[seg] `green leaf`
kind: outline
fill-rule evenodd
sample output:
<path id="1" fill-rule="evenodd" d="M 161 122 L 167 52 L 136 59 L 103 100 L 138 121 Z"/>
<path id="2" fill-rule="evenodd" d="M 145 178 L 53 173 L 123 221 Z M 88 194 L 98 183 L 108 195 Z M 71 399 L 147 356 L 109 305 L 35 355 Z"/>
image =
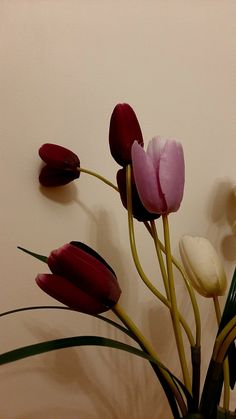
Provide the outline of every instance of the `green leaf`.
<path id="1" fill-rule="evenodd" d="M 47 309 L 54 309 L 65 310 L 75 312 L 84 315 L 84 313 L 81 313 L 76 310 L 73 309 L 65 306 L 30 306 L 28 307 L 22 307 L 4 312 L 0 313 L 0 318 L 9 315 L 21 312 L 28 311 L 38 310 Z M 115 327 L 133 339 L 137 342 L 137 339 L 135 335 L 130 331 L 121 325 L 110 319 L 109 319 L 102 315 L 92 315 L 86 314 L 86 316 L 91 316 L 95 318 L 97 318 Z"/>
<path id="2" fill-rule="evenodd" d="M 236 314 L 236 269 L 235 269 L 230 288 L 228 294 L 224 309 L 219 327 L 218 334 L 220 333 L 227 324 Z M 236 355 L 236 349 L 235 344 L 233 341 L 229 348 L 227 353 L 228 357 L 229 364 L 230 380 L 230 386 L 233 391 L 235 385 L 236 379 L 236 361 L 235 363 Z M 222 378 L 222 383 L 220 384 L 223 384 L 223 380 Z"/>
<path id="3" fill-rule="evenodd" d="M 208 415 L 209 419 L 215 418 L 217 409 L 217 407 L 219 404 L 222 391 L 223 381 L 223 368 L 222 363 L 218 363 L 211 358 L 208 368 L 203 388 L 200 406 L 200 409 L 203 415 Z M 217 336 L 223 329 L 227 324 L 236 314 L 236 268 L 235 270 L 230 287 L 221 320 L 219 327 Z M 236 351 L 234 341 L 230 346 L 227 354 L 229 363 L 230 385 L 233 390 L 236 378 L 236 365 L 235 361 L 236 357 Z"/>
<path id="4" fill-rule="evenodd" d="M 45 256 L 32 252 L 22 247 L 18 246 L 17 247 L 17 248 L 30 255 L 41 261 L 45 263 L 47 263 L 47 259 L 49 259 Z"/>
<path id="5" fill-rule="evenodd" d="M 84 346 L 97 346 L 108 347 L 117 349 L 125 351 L 138 356 L 158 365 L 161 368 L 163 368 L 162 364 L 158 363 L 154 358 L 142 351 L 134 347 L 124 343 L 108 338 L 101 337 L 95 336 L 74 336 L 72 337 L 62 338 L 43 342 L 19 348 L 10 351 L 2 354 L 0 354 L 0 365 L 2 365 L 26 358 L 32 356 L 56 350 L 66 348 Z"/>

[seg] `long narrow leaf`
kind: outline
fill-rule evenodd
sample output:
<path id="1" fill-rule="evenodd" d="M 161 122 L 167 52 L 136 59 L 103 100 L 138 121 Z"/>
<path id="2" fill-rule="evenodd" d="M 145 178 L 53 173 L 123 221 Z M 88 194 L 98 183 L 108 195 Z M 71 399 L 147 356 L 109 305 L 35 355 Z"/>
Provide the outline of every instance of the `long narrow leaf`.
<path id="1" fill-rule="evenodd" d="M 50 309 L 54 309 L 65 310 L 75 312 L 81 314 L 83 314 L 75 310 L 65 306 L 30 306 L 28 307 L 22 307 L 15 309 L 10 310 L 0 313 L 0 318 L 9 315 L 14 314 L 20 312 L 38 310 Z M 121 325 L 116 322 L 101 315 L 89 315 L 91 316 L 99 319 L 115 327 L 121 331 L 126 334 L 137 342 L 135 335 L 130 331 Z M 88 316 L 88 314 L 85 315 Z"/>
<path id="2" fill-rule="evenodd" d="M 41 261 L 45 263 L 47 263 L 47 257 L 36 253 L 28 250 L 22 247 L 18 246 L 17 247 L 17 248 L 28 254 Z"/>
<path id="3" fill-rule="evenodd" d="M 43 342 L 15 349 L 5 353 L 0 354 L 0 365 L 2 365 L 26 358 L 32 356 L 56 350 L 66 348 L 84 346 L 97 346 L 108 347 L 117 349 L 125 351 L 143 358 L 157 364 L 160 368 L 164 367 L 153 358 L 149 355 L 142 351 L 130 345 L 108 338 L 101 337 L 97 336 L 74 336 L 72 337 L 62 338 Z"/>
<path id="4" fill-rule="evenodd" d="M 230 288 L 228 292 L 228 294 L 224 309 L 219 327 L 218 334 L 220 333 L 227 324 L 236 314 L 236 269 L 235 269 Z M 236 365 L 235 361 L 236 355 L 236 347 L 234 342 L 233 341 L 229 348 L 228 353 L 228 357 L 230 377 L 230 386 L 233 391 L 235 385 L 236 379 Z M 223 384 L 223 377 L 221 380 L 221 388 Z"/>

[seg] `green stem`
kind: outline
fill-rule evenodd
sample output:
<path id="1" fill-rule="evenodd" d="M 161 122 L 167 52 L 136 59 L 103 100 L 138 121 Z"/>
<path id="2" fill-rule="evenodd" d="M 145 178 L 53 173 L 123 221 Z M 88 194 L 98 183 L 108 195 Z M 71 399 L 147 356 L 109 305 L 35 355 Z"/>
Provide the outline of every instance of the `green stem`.
<path id="1" fill-rule="evenodd" d="M 236 325 L 235 325 L 222 343 L 222 344 L 219 349 L 216 360 L 220 363 L 223 362 L 224 359 L 228 349 L 230 345 L 236 338 Z"/>
<path id="2" fill-rule="evenodd" d="M 179 320 L 177 304 L 174 282 L 172 266 L 171 251 L 170 240 L 168 218 L 166 214 L 162 216 L 163 221 L 164 235 L 165 240 L 166 256 L 166 260 L 168 277 L 170 294 L 171 308 L 171 315 L 176 341 L 177 348 L 183 375 L 184 382 L 187 389 L 191 392 L 191 387 L 189 374 L 186 359 L 181 330 Z"/>
<path id="3" fill-rule="evenodd" d="M 137 251 L 135 239 L 134 230 L 132 211 L 132 203 L 131 180 L 131 169 L 129 164 L 126 169 L 127 179 L 127 205 L 128 215 L 129 235 L 131 251 L 135 266 L 142 280 L 147 287 L 164 305 L 170 309 L 171 307 L 170 303 L 156 287 L 152 283 L 148 278 L 144 272 L 140 263 Z M 195 344 L 193 336 L 189 327 L 182 315 L 178 313 L 179 318 L 182 325 L 185 331 L 191 346 L 194 346 Z"/>
<path id="4" fill-rule="evenodd" d="M 140 331 L 135 324 L 129 317 L 118 303 L 112 308 L 112 310 L 122 322 L 136 337 L 142 349 L 144 349 L 152 358 L 156 360 L 159 365 L 163 365 L 160 360 L 150 344 Z M 168 372 L 165 368 L 161 368 L 161 372 L 163 376 L 168 383 L 175 397 L 178 402 L 180 408 L 183 415 L 186 415 L 187 412 L 186 407 L 181 394 L 172 379 Z"/>
<path id="5" fill-rule="evenodd" d="M 224 361 L 223 365 L 224 383 L 224 392 L 223 405 L 224 409 L 228 411 L 229 410 L 230 396 L 230 385 L 229 366 L 228 360 L 227 357 Z M 217 296 L 216 295 L 213 299 L 216 316 L 218 326 L 220 325 L 221 317 L 221 313 L 219 301 Z"/>
<path id="6" fill-rule="evenodd" d="M 236 326 L 236 316 L 234 316 L 226 325 L 221 331 L 218 335 L 215 341 L 213 352 L 212 359 L 216 361 L 217 358 L 221 347 L 223 343 L 228 336 Z"/>
<path id="7" fill-rule="evenodd" d="M 168 280 L 165 266 L 160 247 L 158 240 L 158 237 L 155 222 L 153 219 L 150 223 L 151 223 L 152 235 L 154 241 L 156 252 L 158 259 L 159 264 L 164 285 L 166 293 L 167 299 L 170 300 L 170 296 Z"/>
<path id="8" fill-rule="evenodd" d="M 172 262 L 180 272 L 182 276 L 189 294 L 191 302 L 193 309 L 195 319 L 196 331 L 196 346 L 200 348 L 201 342 L 201 320 L 199 308 L 196 299 L 194 291 L 189 281 L 186 273 L 182 266 L 175 257 L 171 255 Z M 162 251 L 166 254 L 166 250 L 165 247 L 158 237 L 157 239 L 159 245 Z M 144 222 L 145 226 L 151 235 L 153 235 L 152 230 L 147 222 Z"/>
<path id="9" fill-rule="evenodd" d="M 114 189 L 114 190 L 119 191 L 118 187 L 111 182 L 109 180 L 95 172 L 92 171 L 84 168 L 78 167 L 77 170 L 84 173 L 88 174 L 97 178 L 106 184 Z"/>
<path id="10" fill-rule="evenodd" d="M 187 275 L 185 271 L 179 262 L 173 257 L 172 256 L 172 261 L 181 274 L 186 286 L 187 290 L 189 294 L 193 309 L 193 311 L 195 319 L 196 333 L 196 346 L 199 347 L 201 346 L 201 320 L 199 308 L 196 299 L 194 291 L 190 283 L 189 282 Z"/>

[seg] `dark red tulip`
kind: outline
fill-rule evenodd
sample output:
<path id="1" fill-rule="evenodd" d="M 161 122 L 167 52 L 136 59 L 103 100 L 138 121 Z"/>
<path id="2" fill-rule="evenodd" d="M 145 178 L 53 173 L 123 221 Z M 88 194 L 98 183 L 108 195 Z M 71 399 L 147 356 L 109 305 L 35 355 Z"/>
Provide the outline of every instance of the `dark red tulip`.
<path id="1" fill-rule="evenodd" d="M 38 274 L 36 281 L 40 288 L 52 297 L 71 308 L 89 314 L 96 314 L 104 312 L 113 307 L 117 302 L 120 296 L 121 292 L 116 276 L 113 270 L 101 256 L 85 244 L 78 242 L 71 242 L 58 249 L 51 252 L 47 262 L 52 274 Z"/>
<path id="2" fill-rule="evenodd" d="M 80 172 L 78 169 L 80 166 L 80 161 L 77 155 L 70 150 L 58 145 L 54 144 L 46 143 L 40 147 L 39 151 L 39 155 L 46 164 L 42 169 L 40 173 L 39 178 L 40 183 L 44 186 L 49 187 L 61 186 L 67 184 L 80 176 Z"/>
<path id="3" fill-rule="evenodd" d="M 148 212 L 143 205 L 139 197 L 132 172 L 131 178 L 132 198 L 132 211 L 134 218 L 135 218 L 139 221 L 150 221 L 156 219 L 160 217 L 160 215 Z M 127 210 L 127 206 L 126 183 L 126 168 L 122 168 L 124 169 L 120 169 L 117 173 L 117 184 L 119 189 L 121 200 L 123 205 Z"/>
<path id="4" fill-rule="evenodd" d="M 125 166 L 131 162 L 131 150 L 132 144 L 136 141 L 143 147 L 143 138 L 140 126 L 136 115 L 133 109 L 129 104 L 124 103 L 122 104 L 117 104 L 113 111 L 110 121 L 109 136 L 109 140 L 110 150 L 113 157 L 120 166 Z"/>

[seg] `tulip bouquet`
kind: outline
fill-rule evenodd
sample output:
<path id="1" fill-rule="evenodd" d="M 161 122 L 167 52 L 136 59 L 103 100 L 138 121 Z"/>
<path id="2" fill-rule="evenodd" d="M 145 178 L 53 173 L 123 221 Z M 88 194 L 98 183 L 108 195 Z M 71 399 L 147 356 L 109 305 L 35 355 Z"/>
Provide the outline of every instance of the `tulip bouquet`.
<path id="1" fill-rule="evenodd" d="M 99 174 L 81 167 L 78 156 L 66 148 L 53 144 L 44 144 L 39 150 L 39 155 L 45 164 L 41 170 L 38 181 L 45 187 L 60 187 L 79 178 L 81 173 L 94 176 L 120 194 L 121 201 L 127 212 L 130 245 L 134 264 L 141 279 L 157 300 L 165 306 L 170 313 L 181 371 L 181 378 L 176 377 L 161 360 L 157 352 L 138 328 L 119 303 L 121 291 L 116 274 L 109 264 L 93 249 L 81 242 L 72 241 L 53 251 L 48 257 L 40 255 L 20 247 L 25 252 L 47 264 L 51 272 L 40 274 L 36 277 L 36 283 L 43 291 L 64 305 L 57 306 L 27 307 L 13 310 L 0 314 L 2 316 L 24 310 L 50 308 L 79 311 L 94 316 L 118 329 L 130 337 L 133 343 L 129 344 L 98 336 L 79 336 L 43 342 L 14 350 L 0 355 L 0 365 L 37 354 L 71 346 L 96 345 L 116 348 L 146 359 L 160 383 L 167 398 L 174 418 L 213 419 L 236 417 L 229 409 L 230 399 L 230 388 L 233 389 L 236 381 L 236 351 L 234 341 L 236 337 L 236 272 L 233 277 L 223 313 L 221 313 L 218 297 L 226 292 L 226 276 L 221 262 L 213 246 L 206 238 L 183 236 L 180 241 L 180 252 L 182 264 L 172 255 L 168 216 L 179 209 L 183 196 L 185 176 L 184 157 L 183 149 L 180 143 L 173 139 L 165 140 L 158 136 L 150 141 L 145 152 L 141 128 L 134 110 L 127 104 L 118 104 L 114 109 L 110 120 L 109 143 L 112 156 L 121 167 L 117 173 L 117 186 Z M 195 290 L 204 297 L 213 298 L 218 324 L 212 355 L 203 385 L 203 389 L 200 393 L 201 337 L 201 319 L 195 295 Z M 147 276 L 140 261 L 136 245 L 134 219 L 142 223 L 154 246 L 158 261 L 165 292 L 161 292 Z M 173 266 L 180 272 L 190 298 L 195 320 L 195 331 L 194 335 L 188 323 L 179 310 L 176 294 Z M 191 369 L 186 356 L 186 346 L 183 339 L 184 332 L 191 349 Z M 163 225 L 164 241 L 159 240 L 157 223 Z M 103 315 L 108 309 L 112 311 L 117 320 Z"/>

